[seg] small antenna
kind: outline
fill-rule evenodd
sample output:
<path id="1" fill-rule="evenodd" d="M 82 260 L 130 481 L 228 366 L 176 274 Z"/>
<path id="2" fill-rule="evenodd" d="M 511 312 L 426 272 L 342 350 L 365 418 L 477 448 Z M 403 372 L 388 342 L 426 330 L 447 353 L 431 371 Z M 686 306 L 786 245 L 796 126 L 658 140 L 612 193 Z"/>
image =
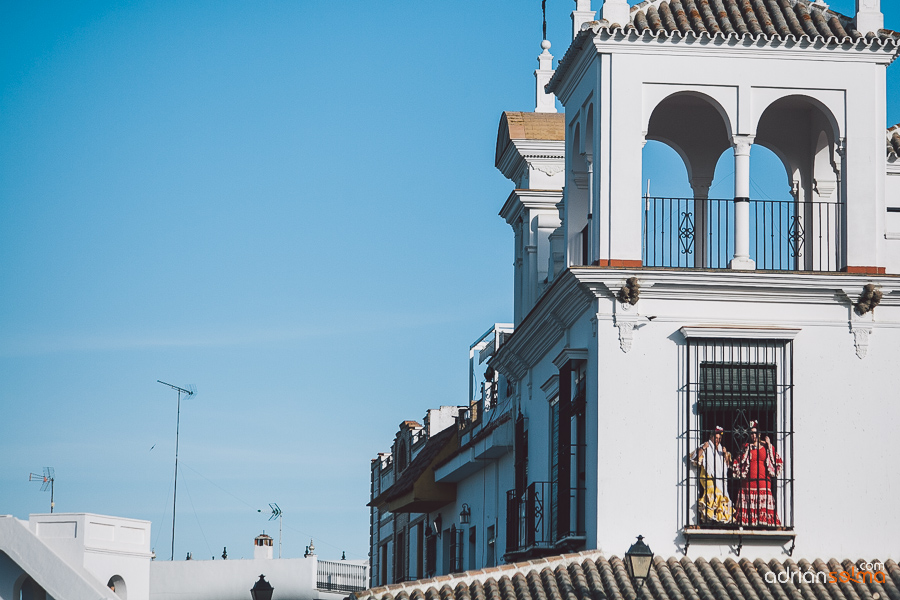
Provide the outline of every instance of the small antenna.
<path id="1" fill-rule="evenodd" d="M 29 474 L 29 481 L 37 481 L 42 483 L 41 491 L 46 491 L 50 488 L 51 493 L 50 512 L 53 513 L 55 504 L 54 499 L 54 493 L 55 471 L 54 467 L 44 467 L 43 471 L 43 475 L 32 473 Z"/>
<path id="2" fill-rule="evenodd" d="M 279 549 L 278 558 L 280 559 L 282 556 L 282 530 L 283 514 L 282 510 L 278 507 L 277 503 L 270 503 L 269 506 L 272 511 L 269 521 L 271 521 L 277 518 L 279 521 Z"/>
<path id="3" fill-rule="evenodd" d="M 158 380 L 158 382 L 171 388 L 178 392 L 176 431 L 175 468 L 175 474 L 173 494 L 173 518 L 172 529 L 171 556 L 170 560 L 174 561 L 175 522 L 175 514 L 177 494 L 178 451 L 179 432 L 180 428 L 180 400 L 183 393 L 186 398 L 194 395 L 196 391 L 192 385 L 186 389 Z"/>

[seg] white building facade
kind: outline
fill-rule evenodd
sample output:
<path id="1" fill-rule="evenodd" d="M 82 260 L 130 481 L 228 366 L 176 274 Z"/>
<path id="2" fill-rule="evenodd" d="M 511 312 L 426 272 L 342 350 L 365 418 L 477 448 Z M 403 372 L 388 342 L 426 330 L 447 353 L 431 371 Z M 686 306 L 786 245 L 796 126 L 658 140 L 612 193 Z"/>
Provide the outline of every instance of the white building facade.
<path id="1" fill-rule="evenodd" d="M 647 1 L 630 8 L 624 0 L 607 0 L 596 22 L 588 0 L 578 0 L 573 19 L 574 40 L 553 73 L 547 43 L 539 60 L 536 112 L 502 114 L 495 164 L 516 186 L 500 213 L 515 231 L 514 327 L 481 338 L 497 340 L 485 355 L 487 402 L 459 417 L 454 449 L 432 463 L 433 483 L 454 486 L 424 517 L 439 539 L 435 575 L 573 551 L 624 552 L 640 533 L 661 556 L 780 558 L 796 556 L 900 557 L 900 519 L 893 517 L 900 477 L 887 458 L 898 455 L 895 363 L 900 340 L 900 125 L 886 130 L 886 68 L 899 55 L 900 35 L 885 29 L 878 0 L 859 1 L 856 15 L 838 15 L 821 2 Z M 642 148 L 650 140 L 671 146 L 683 160 L 692 196 L 660 199 L 643 193 Z M 750 177 L 753 146 L 762 146 L 781 160 L 787 200 L 756 197 Z M 709 196 L 722 156 L 733 162 L 734 186 L 723 199 Z M 566 107 L 556 115 L 551 93 Z"/>

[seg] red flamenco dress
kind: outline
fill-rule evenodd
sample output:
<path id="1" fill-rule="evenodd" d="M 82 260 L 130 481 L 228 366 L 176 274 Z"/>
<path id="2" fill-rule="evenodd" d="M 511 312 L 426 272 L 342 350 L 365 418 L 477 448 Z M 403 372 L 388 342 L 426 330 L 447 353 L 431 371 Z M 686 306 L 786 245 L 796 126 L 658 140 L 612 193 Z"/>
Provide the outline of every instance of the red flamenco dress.
<path id="1" fill-rule="evenodd" d="M 734 476 L 739 479 L 740 484 L 735 505 L 735 523 L 744 526 L 754 526 L 773 527 L 781 525 L 775 509 L 772 479 L 781 474 L 783 465 L 782 458 L 773 450 L 769 451 L 763 442 L 754 447 L 750 444 L 746 444 L 740 457 L 734 462 L 733 469 Z"/>

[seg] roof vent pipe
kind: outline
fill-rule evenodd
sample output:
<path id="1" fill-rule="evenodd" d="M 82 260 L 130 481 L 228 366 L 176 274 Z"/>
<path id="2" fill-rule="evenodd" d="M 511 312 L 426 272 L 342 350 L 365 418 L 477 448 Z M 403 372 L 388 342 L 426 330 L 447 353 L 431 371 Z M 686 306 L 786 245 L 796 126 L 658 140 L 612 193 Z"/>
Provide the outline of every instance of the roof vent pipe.
<path id="1" fill-rule="evenodd" d="M 595 20 L 595 12 L 591 8 L 591 0 L 576 0 L 576 9 L 571 14 L 573 26 L 573 39 L 577 36 L 580 31 L 583 24 Z"/>
<path id="2" fill-rule="evenodd" d="M 881 0 L 856 0 L 856 28 L 860 33 L 865 34 L 871 32 L 877 33 L 879 30 L 884 28 L 884 17 L 881 11 Z"/>

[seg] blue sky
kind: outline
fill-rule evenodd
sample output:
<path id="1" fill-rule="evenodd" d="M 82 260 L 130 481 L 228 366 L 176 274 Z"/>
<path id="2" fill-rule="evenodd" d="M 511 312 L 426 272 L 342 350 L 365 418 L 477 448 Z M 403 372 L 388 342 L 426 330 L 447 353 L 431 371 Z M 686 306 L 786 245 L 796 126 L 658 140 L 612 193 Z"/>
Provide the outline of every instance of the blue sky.
<path id="1" fill-rule="evenodd" d="M 388 447 L 401 420 L 421 418 L 427 407 L 466 402 L 468 345 L 492 323 L 511 319 L 512 233 L 497 214 L 512 186 L 493 166 L 495 136 L 501 110 L 532 110 L 541 2 L 302 2 L 180 2 L 0 3 L 0 403 L 0 512 L 22 517 L 47 510 L 50 496 L 28 481 L 28 472 L 56 467 L 56 510 L 101 513 L 153 520 L 153 545 L 161 558 L 169 558 L 176 396 L 156 379 L 197 387 L 198 394 L 182 403 L 176 558 L 218 556 L 226 545 L 232 558 L 251 555 L 251 539 L 262 530 L 278 530 L 259 510 L 276 501 L 284 511 L 284 556 L 300 556 L 312 536 L 321 557 L 366 558 L 369 459 Z M 548 1 L 549 36 L 558 59 L 569 40 L 571 2 Z M 889 70 L 889 123 L 900 122 L 900 76 L 896 65 Z M 888 27 L 900 29 L 900 6 L 885 6 Z M 853 0 L 831 1 L 834 10 L 852 13 Z"/>

